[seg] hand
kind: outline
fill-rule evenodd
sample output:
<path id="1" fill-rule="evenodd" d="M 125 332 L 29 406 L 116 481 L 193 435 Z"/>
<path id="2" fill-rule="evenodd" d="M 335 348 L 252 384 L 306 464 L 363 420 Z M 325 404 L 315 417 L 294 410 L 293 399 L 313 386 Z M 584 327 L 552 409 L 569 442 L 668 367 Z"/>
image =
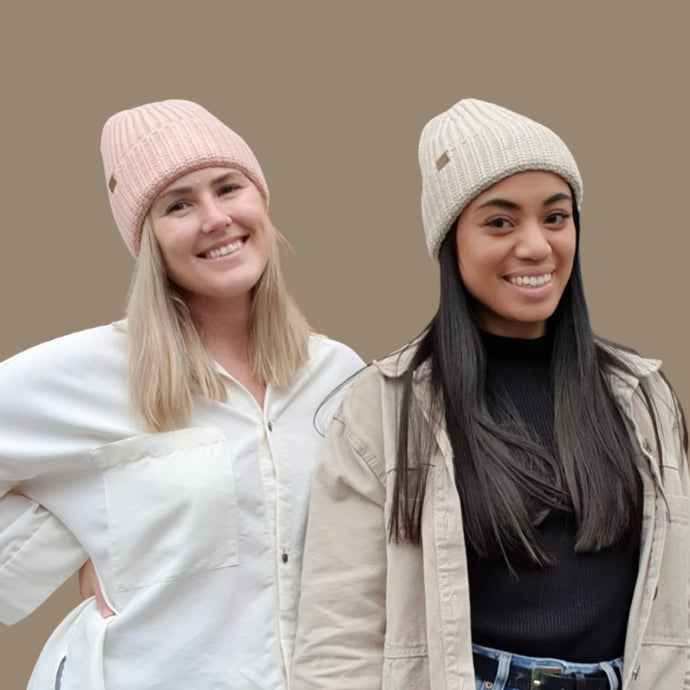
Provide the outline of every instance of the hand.
<path id="1" fill-rule="evenodd" d="M 105 601 L 95 569 L 91 560 L 89 558 L 79 570 L 79 584 L 80 596 L 85 599 L 91 596 L 95 596 L 98 611 L 105 618 L 112 616 L 116 613 L 109 607 Z"/>

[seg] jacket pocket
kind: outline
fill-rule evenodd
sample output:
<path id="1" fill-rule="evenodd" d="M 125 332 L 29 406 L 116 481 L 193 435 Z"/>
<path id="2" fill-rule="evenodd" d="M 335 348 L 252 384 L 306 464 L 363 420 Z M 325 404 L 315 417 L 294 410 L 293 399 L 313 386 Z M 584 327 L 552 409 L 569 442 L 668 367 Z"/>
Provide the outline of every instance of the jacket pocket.
<path id="1" fill-rule="evenodd" d="M 688 637 L 688 602 L 690 593 L 688 589 L 688 580 L 690 572 L 690 499 L 684 496 L 668 495 L 667 499 L 669 512 L 664 545 L 659 568 L 659 577 L 653 599 L 650 617 L 644 637 L 643 643 L 649 644 L 686 646 Z"/>
<path id="2" fill-rule="evenodd" d="M 404 648 L 398 645 L 385 644 L 384 653 L 382 690 L 399 690 L 403 688 L 407 690 L 429 690 L 430 686 L 429 661 L 426 644 Z"/>
<path id="3" fill-rule="evenodd" d="M 109 547 L 115 590 L 122 591 L 182 578 L 216 568 L 238 565 L 237 501 L 230 458 L 225 438 L 221 431 L 212 427 L 198 427 L 163 433 L 146 434 L 107 444 L 91 451 L 91 457 L 100 470 L 104 482 Z"/>

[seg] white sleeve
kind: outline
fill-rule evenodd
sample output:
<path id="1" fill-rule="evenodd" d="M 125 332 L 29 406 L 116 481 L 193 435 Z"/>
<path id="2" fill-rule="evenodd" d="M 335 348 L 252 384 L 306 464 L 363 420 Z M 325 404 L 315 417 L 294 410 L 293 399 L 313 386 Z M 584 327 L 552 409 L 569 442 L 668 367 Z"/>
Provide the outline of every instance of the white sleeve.
<path id="1" fill-rule="evenodd" d="M 34 500 L 23 494 L 22 483 L 44 474 L 51 462 L 58 464 L 61 455 L 70 444 L 63 440 L 68 434 L 64 406 L 52 389 L 60 387 L 52 381 L 59 378 L 50 367 L 51 350 L 43 345 L 31 352 L 22 353 L 0 364 L 0 621 L 8 625 L 15 623 L 33 611 L 69 577 L 88 557 L 76 538 L 58 518 Z"/>
<path id="2" fill-rule="evenodd" d="M 69 530 L 53 515 L 35 502 L 23 496 L 6 492 L 0 499 L 0 621 L 7 625 L 12 625 L 33 611 L 51 595 L 88 558 L 83 548 Z"/>

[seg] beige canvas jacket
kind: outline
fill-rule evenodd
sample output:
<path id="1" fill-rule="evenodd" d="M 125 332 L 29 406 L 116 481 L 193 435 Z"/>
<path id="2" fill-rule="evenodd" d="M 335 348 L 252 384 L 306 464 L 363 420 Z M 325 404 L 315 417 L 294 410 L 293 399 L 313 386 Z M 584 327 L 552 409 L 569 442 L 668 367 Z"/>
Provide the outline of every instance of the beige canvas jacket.
<path id="1" fill-rule="evenodd" d="M 431 465 L 422 517 L 422 546 L 396 545 L 386 538 L 393 474 L 402 372 L 412 356 L 409 349 L 374 364 L 357 376 L 330 428 L 315 471 L 310 508 L 292 690 L 373 690 L 381 688 L 400 690 L 471 690 L 475 687 L 471 650 L 468 581 L 461 513 L 453 475 L 451 447 L 443 424 L 429 419 L 428 365 L 415 372 L 414 397 L 424 423 L 434 423 L 436 444 L 430 454 Z M 636 460 L 644 487 L 643 526 L 639 573 L 630 611 L 624 658 L 624 690 L 677 690 L 690 688 L 688 629 L 688 581 L 690 573 L 690 480 L 672 395 L 658 372 L 660 362 L 629 355 L 631 365 L 651 382 L 659 423 L 656 435 L 635 378 L 622 373 L 609 375 L 612 391 L 630 423 L 639 449 Z"/>

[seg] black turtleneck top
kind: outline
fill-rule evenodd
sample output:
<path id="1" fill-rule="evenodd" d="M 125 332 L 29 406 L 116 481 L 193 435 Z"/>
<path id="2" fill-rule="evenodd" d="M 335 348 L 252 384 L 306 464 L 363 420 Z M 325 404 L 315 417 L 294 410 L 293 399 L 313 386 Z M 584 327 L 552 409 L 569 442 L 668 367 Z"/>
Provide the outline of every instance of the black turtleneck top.
<path id="1" fill-rule="evenodd" d="M 575 529 L 570 515 L 553 510 L 538 528 L 543 544 L 555 563 L 545 566 L 515 565 L 516 574 L 511 576 L 504 561 L 481 560 L 468 546 L 468 562 L 473 642 L 522 655 L 558 658 L 583 663 L 611 659 L 622 655 L 629 609 L 636 580 L 639 553 L 619 545 L 596 553 L 575 553 Z M 549 335 L 533 340 L 506 338 L 483 333 L 482 337 L 487 353 L 487 380 L 507 396 L 533 437 L 555 455 L 554 427 L 554 398 L 550 370 L 552 339 Z"/>

